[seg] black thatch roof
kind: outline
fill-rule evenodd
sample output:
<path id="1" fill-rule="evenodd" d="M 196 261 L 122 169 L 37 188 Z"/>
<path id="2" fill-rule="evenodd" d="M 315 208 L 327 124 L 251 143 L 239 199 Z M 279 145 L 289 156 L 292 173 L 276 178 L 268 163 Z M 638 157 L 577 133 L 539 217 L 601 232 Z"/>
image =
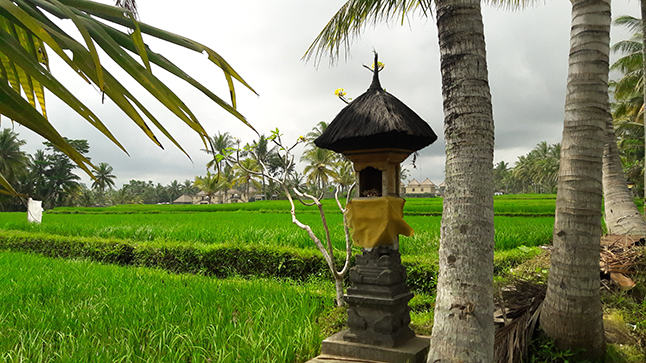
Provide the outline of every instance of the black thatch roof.
<path id="1" fill-rule="evenodd" d="M 355 150 L 393 148 L 417 151 L 436 141 L 437 136 L 426 122 L 420 118 L 417 114 L 402 102 L 381 87 L 378 77 L 377 55 L 375 53 L 375 62 L 373 80 L 369 89 L 343 109 L 339 113 L 321 135 L 313 142 L 319 147 L 339 152 Z"/>

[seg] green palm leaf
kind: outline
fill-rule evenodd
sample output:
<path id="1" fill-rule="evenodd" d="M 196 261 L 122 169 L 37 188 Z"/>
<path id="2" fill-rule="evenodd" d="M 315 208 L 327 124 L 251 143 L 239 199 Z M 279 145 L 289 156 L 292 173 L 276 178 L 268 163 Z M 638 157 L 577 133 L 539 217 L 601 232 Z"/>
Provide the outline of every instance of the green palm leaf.
<path id="1" fill-rule="evenodd" d="M 144 114 L 173 144 L 185 153 L 184 149 L 157 119 L 102 66 L 98 54 L 98 46 L 123 69 L 200 137 L 207 148 L 211 147 L 208 136 L 204 128 L 183 101 L 152 73 L 151 62 L 195 87 L 221 107 L 253 129 L 247 121 L 236 109 L 236 96 L 233 80 L 236 80 L 255 93 L 242 77 L 215 51 L 197 42 L 138 21 L 132 11 L 87 0 L 0 0 L 0 113 L 40 134 L 65 153 L 90 175 L 91 163 L 69 145 L 47 120 L 45 104 L 45 88 L 52 92 L 118 146 L 126 151 L 103 123 L 50 73 L 47 56 L 44 45 L 46 44 L 86 81 L 95 84 L 124 111 L 127 116 L 157 145 L 161 144 L 140 113 Z M 187 49 L 208 55 L 209 60 L 223 71 L 230 92 L 231 104 L 227 103 L 160 54 L 152 52 L 143 40 L 142 34 L 155 37 Z M 70 19 L 83 38 L 83 43 L 77 42 L 51 20 L 52 16 L 62 19 Z M 14 191 L 2 177 L 0 191 L 15 195 Z M 118 24 L 131 30 L 130 35 L 117 30 L 109 24 Z M 127 52 L 138 53 L 143 66 Z M 71 60 L 64 50 L 71 51 L 74 56 Z M 21 91 L 26 95 L 26 100 L 22 98 Z"/>

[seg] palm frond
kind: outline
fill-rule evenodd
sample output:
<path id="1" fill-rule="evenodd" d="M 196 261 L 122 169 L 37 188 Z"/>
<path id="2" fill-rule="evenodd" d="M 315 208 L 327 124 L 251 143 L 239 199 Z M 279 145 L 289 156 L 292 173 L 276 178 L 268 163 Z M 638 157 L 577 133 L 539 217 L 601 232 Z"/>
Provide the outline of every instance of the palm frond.
<path id="1" fill-rule="evenodd" d="M 618 42 L 611 46 L 611 51 L 614 53 L 626 53 L 628 54 L 641 52 L 643 46 L 641 42 L 642 37 L 641 33 L 637 33 L 630 38 L 632 39 L 618 41 Z"/>
<path id="2" fill-rule="evenodd" d="M 208 136 L 204 128 L 183 101 L 152 73 L 151 62 L 190 84 L 249 127 L 254 129 L 236 109 L 236 95 L 233 81 L 236 80 L 255 93 L 242 77 L 217 53 L 205 45 L 138 21 L 134 0 L 118 0 L 117 4 L 125 7 L 112 6 L 85 0 L 0 0 L 0 99 L 4 100 L 0 106 L 0 114 L 5 116 L 37 132 L 70 156 L 84 170 L 91 175 L 89 168 L 93 167 L 89 161 L 73 150 L 48 121 L 45 107 L 44 88 L 48 89 L 120 148 L 126 150 L 116 139 L 105 124 L 56 79 L 50 71 L 45 44 L 71 67 L 84 80 L 95 85 L 118 105 L 129 118 L 156 144 L 161 147 L 161 143 L 147 123 L 146 118 L 179 149 L 186 153 L 169 131 L 115 78 L 102 65 L 97 49 L 100 48 L 133 78 L 200 137 L 207 148 L 211 147 Z M 154 53 L 144 42 L 142 33 L 199 53 L 206 53 L 210 61 L 223 71 L 229 90 L 231 101 L 227 103 L 160 54 Z M 54 18 L 71 20 L 81 35 L 82 42 L 75 40 L 53 22 Z M 128 33 L 115 29 L 113 23 L 127 28 Z M 68 56 L 64 49 L 73 53 L 73 60 Z M 132 58 L 131 53 L 137 54 L 139 59 Z M 32 109 L 27 112 L 26 105 Z M 22 92 L 27 100 L 22 99 Z"/>
<path id="3" fill-rule="evenodd" d="M 302 59 L 309 60 L 313 57 L 316 64 L 323 56 L 328 55 L 333 64 L 338 58 L 342 47 L 347 57 L 352 41 L 362 33 L 368 25 L 375 25 L 380 22 L 388 22 L 397 18 L 403 23 L 408 15 L 420 10 L 423 16 L 429 16 L 432 1 L 425 0 L 350 0 L 345 3 L 329 21 L 305 53 Z"/>
<path id="4" fill-rule="evenodd" d="M 634 32 L 640 32 L 642 29 L 642 23 L 641 19 L 633 17 L 634 16 L 625 15 L 619 17 L 614 20 L 612 24 L 621 26 L 626 27 L 629 31 Z"/>

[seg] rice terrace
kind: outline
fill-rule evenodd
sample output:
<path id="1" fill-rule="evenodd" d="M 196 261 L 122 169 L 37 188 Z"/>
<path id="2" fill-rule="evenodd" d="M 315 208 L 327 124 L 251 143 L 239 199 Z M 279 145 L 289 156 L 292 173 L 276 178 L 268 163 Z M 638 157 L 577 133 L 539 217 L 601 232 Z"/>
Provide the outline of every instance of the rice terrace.
<path id="1" fill-rule="evenodd" d="M 343 327 L 344 314 L 334 307 L 334 285 L 314 246 L 305 233 L 291 224 L 286 201 L 260 201 L 242 204 L 190 206 L 123 205 L 101 208 L 57 208 L 46 212 L 40 225 L 28 223 L 24 213 L 3 213 L 0 222 L 0 304 L 0 358 L 4 361 L 80 361 L 302 362 L 316 355 L 322 339 Z M 555 195 L 511 195 L 495 197 L 496 255 L 496 276 L 505 276 L 514 267 L 540 254 L 540 246 L 551 243 Z M 413 327 L 420 334 L 430 334 L 440 224 L 441 198 L 410 198 L 405 206 L 405 219 L 415 230 L 415 236 L 401 238 L 400 247 L 415 297 L 411 302 Z M 328 208 L 333 241 L 344 249 L 340 213 Z M 315 226 L 321 222 L 314 208 L 301 207 L 299 211 L 303 220 Z M 330 200 L 325 200 L 326 207 L 333 207 Z"/>

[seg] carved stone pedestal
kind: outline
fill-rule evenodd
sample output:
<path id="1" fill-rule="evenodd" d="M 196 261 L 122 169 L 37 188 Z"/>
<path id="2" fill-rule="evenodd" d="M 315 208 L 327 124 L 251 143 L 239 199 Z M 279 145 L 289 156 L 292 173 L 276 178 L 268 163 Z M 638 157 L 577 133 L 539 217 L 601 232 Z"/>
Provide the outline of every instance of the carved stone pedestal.
<path id="1" fill-rule="evenodd" d="M 350 271 L 350 280 L 352 284 L 348 289 L 344 299 L 348 306 L 348 325 L 349 329 L 336 334 L 323 342 L 321 354 L 394 362 L 423 362 L 428 351 L 428 338 L 416 337 L 414 332 L 409 328 L 410 318 L 410 310 L 408 303 L 413 296 L 406 284 L 406 273 L 401 261 L 399 251 L 387 246 L 380 246 L 369 250 L 364 249 L 361 255 L 356 256 L 355 266 Z"/>
<path id="2" fill-rule="evenodd" d="M 394 347 L 412 338 L 416 334 L 407 326 L 410 322 L 410 309 L 407 304 L 413 296 L 405 283 L 406 277 L 405 269 L 401 264 L 400 251 L 391 249 L 390 246 L 380 246 L 369 251 L 364 249 L 361 255 L 357 255 L 355 267 L 350 270 L 350 280 L 352 284 L 344 298 L 348 306 L 348 321 L 349 331 L 344 337 L 345 341 L 388 347 Z"/>

